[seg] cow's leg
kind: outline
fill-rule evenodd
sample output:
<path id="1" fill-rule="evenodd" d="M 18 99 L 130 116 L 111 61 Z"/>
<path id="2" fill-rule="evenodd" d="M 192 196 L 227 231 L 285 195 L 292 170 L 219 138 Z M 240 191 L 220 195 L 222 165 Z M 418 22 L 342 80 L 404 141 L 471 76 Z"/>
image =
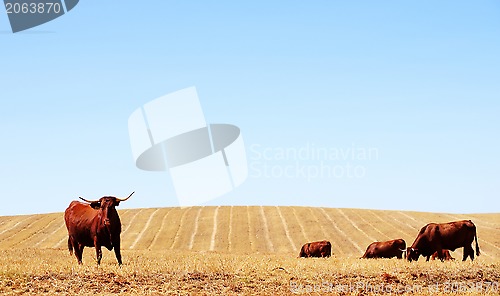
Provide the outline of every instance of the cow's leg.
<path id="1" fill-rule="evenodd" d="M 471 260 L 474 260 L 474 249 L 473 251 L 471 247 L 469 247 L 465 246 L 464 249 L 464 255 L 462 259 L 462 261 L 468 260 L 467 259 L 467 257 L 471 256 Z"/>
<path id="2" fill-rule="evenodd" d="M 73 243 L 70 235 L 68 238 L 68 247 L 70 255 L 73 255 Z"/>
<path id="3" fill-rule="evenodd" d="M 113 242 L 113 244 L 115 255 L 119 265 L 122 265 L 122 261 L 120 247 L 120 240 L 118 239 Z"/>
<path id="4" fill-rule="evenodd" d="M 443 260 L 443 250 L 441 246 L 439 244 L 437 247 L 436 253 L 437 252 L 438 257 L 442 262 Z"/>
<path id="5" fill-rule="evenodd" d="M 467 246 L 465 247 L 464 248 L 464 258 L 463 262 L 464 261 L 469 257 L 470 257 L 472 262 L 474 259 L 474 251 L 472 247 L 471 246 Z M 465 255 L 466 254 L 468 255 Z"/>
<path id="6" fill-rule="evenodd" d="M 79 264 L 81 265 L 82 263 L 82 258 L 83 250 L 84 246 L 78 243 L 74 243 L 76 242 L 74 240 L 73 243 L 74 252 Z"/>

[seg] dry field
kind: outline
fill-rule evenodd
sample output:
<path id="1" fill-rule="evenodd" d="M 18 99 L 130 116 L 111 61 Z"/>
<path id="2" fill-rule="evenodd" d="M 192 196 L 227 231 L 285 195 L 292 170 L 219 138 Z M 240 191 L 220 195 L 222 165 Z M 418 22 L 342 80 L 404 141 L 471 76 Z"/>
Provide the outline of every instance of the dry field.
<path id="1" fill-rule="evenodd" d="M 67 236 L 62 213 L 7 217 L 0 217 L 0 294 L 68 294 L 103 294 L 120 293 L 133 295 L 182 294 L 314 294 L 367 295 L 411 294 L 415 295 L 500 294 L 500 214 L 459 215 L 410 212 L 297 207 L 201 207 L 119 210 L 123 226 L 122 240 L 123 266 L 118 268 L 113 252 L 103 251 L 103 261 L 100 267 L 96 266 L 94 248 L 86 248 L 84 252 L 84 266 L 78 266 L 75 258 L 69 255 L 67 248 Z M 401 238 L 411 245 L 419 229 L 428 222 L 445 222 L 469 218 L 477 225 L 479 243 L 482 254 L 475 262 L 461 262 L 461 251 L 452 252 L 452 256 L 459 260 L 451 262 L 426 262 L 422 260 L 410 263 L 402 260 L 366 260 L 358 259 L 371 241 Z M 326 239 L 332 242 L 333 257 L 324 259 L 296 259 L 298 252 L 303 242 Z"/>

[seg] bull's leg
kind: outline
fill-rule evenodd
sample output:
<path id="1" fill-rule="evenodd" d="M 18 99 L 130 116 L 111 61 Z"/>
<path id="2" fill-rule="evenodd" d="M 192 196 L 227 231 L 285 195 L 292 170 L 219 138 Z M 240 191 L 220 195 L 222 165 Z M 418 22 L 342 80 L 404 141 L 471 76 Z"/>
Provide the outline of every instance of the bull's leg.
<path id="1" fill-rule="evenodd" d="M 102 258 L 102 250 L 100 245 L 99 245 L 97 246 L 96 247 L 96 253 L 97 263 L 99 266 Z"/>
<path id="2" fill-rule="evenodd" d="M 94 239 L 94 244 L 96 251 L 97 264 L 100 265 L 100 264 L 102 257 L 102 251 L 101 246 L 98 240 L 97 235 Z"/>
<path id="3" fill-rule="evenodd" d="M 122 260 L 120 246 L 120 241 L 119 239 L 115 241 L 114 240 L 113 244 L 115 255 L 119 265 L 122 265 Z"/>

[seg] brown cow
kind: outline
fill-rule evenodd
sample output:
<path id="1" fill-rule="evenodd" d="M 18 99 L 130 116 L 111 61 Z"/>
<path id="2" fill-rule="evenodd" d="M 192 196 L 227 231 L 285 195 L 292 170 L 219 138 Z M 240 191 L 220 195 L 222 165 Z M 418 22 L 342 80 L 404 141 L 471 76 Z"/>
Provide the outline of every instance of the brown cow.
<path id="1" fill-rule="evenodd" d="M 96 247 L 97 264 L 99 265 L 102 257 L 101 245 L 105 247 L 110 251 L 114 248 L 115 255 L 119 264 L 122 264 L 120 249 L 120 244 L 121 222 L 115 207 L 118 206 L 121 201 L 125 201 L 132 196 L 133 192 L 127 198 L 122 199 L 111 196 L 105 196 L 96 201 L 90 201 L 79 197 L 84 201 L 88 203 L 87 204 L 76 201 L 72 201 L 65 212 L 65 221 L 68 232 L 68 246 L 71 256 L 74 250 L 79 264 L 82 264 L 82 255 L 84 247 Z"/>
<path id="2" fill-rule="evenodd" d="M 443 248 L 442 253 L 440 257 L 437 251 L 431 256 L 431 260 L 435 260 L 437 258 L 441 260 L 442 261 L 447 261 L 454 260 L 456 259 L 452 257 L 449 250 L 444 249 Z"/>
<path id="3" fill-rule="evenodd" d="M 431 223 L 424 226 L 420 231 L 412 246 L 407 249 L 407 258 L 409 261 L 418 260 L 420 255 L 427 257 L 427 261 L 429 261 L 430 256 L 436 252 L 441 253 L 444 248 L 452 251 L 462 247 L 464 248 L 463 257 L 464 262 L 469 256 L 473 261 L 474 257 L 474 251 L 472 245 L 475 238 L 476 244 L 476 255 L 479 256 L 480 252 L 477 239 L 476 227 L 472 221 L 468 220 L 459 221 L 439 224 Z"/>
<path id="4" fill-rule="evenodd" d="M 399 259 L 403 259 L 403 254 L 406 250 L 406 242 L 402 239 L 396 239 L 392 240 L 383 242 L 374 242 L 370 244 L 367 248 L 365 254 L 360 258 L 391 258 L 396 257 Z"/>
<path id="5" fill-rule="evenodd" d="M 331 255 L 331 244 L 329 241 L 323 240 L 325 241 L 320 241 L 307 243 L 303 245 L 300 252 L 299 257 L 330 257 Z"/>

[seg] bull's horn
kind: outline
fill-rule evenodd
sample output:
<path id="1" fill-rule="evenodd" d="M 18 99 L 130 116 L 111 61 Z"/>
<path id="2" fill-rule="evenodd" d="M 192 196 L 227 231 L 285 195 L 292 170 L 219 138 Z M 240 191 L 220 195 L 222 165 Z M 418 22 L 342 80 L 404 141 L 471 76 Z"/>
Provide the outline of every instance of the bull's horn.
<path id="1" fill-rule="evenodd" d="M 117 200 L 121 202 L 124 201 L 128 200 L 135 192 L 135 191 L 131 193 L 128 197 L 123 199 L 117 198 Z"/>
<path id="2" fill-rule="evenodd" d="M 90 201 L 85 199 L 81 197 L 79 197 L 80 199 L 84 201 L 89 203 L 96 202 L 98 201 Z"/>
<path id="3" fill-rule="evenodd" d="M 405 249 L 399 249 L 400 251 L 404 252 L 408 251 Z"/>

